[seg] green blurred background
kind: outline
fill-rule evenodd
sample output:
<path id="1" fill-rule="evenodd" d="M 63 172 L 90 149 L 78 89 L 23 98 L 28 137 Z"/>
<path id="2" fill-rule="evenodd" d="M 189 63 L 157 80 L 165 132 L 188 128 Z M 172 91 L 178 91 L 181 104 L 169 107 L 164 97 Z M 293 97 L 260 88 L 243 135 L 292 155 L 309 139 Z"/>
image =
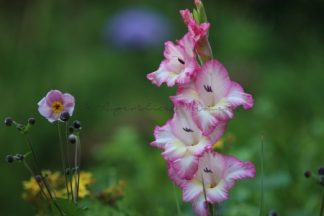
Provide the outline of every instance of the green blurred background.
<path id="1" fill-rule="evenodd" d="M 76 99 L 76 109 L 73 118 L 82 120 L 83 168 L 93 172 L 99 185 L 108 185 L 115 179 L 124 179 L 129 183 L 121 206 L 137 215 L 176 215 L 176 198 L 181 199 L 180 190 L 175 188 L 167 176 L 165 163 L 160 155 L 160 151 L 149 146 L 155 125 L 163 125 L 173 114 L 168 96 L 175 94 L 175 88 L 155 87 L 146 78 L 146 74 L 156 70 L 162 58 L 163 42 L 143 48 L 119 48 L 103 33 L 111 17 L 129 8 L 145 8 L 159 14 L 170 26 L 166 39 L 173 40 L 181 37 L 186 30 L 178 13 L 178 9 L 193 8 L 193 2 L 188 0 L 171 1 L 131 0 L 108 1 L 92 0 L 0 0 L 0 118 L 11 116 L 24 123 L 30 115 L 36 117 L 37 123 L 31 133 L 32 140 L 42 162 L 42 168 L 60 169 L 56 127 L 37 113 L 37 102 L 51 89 L 58 89 L 73 94 Z M 255 107 L 250 111 L 237 110 L 235 117 L 229 124 L 225 136 L 232 133 L 236 139 L 225 152 L 255 163 L 257 167 L 257 179 L 238 182 L 231 192 L 230 199 L 219 207 L 219 211 L 228 216 L 258 215 L 260 204 L 260 163 L 261 137 L 264 137 L 264 215 L 274 208 L 283 216 L 305 216 L 318 215 L 322 191 L 315 183 L 304 178 L 303 173 L 307 168 L 317 173 L 317 168 L 324 164 L 324 111 L 324 40 L 323 19 L 324 1 L 318 0 L 259 1 L 255 0 L 237 1 L 221 0 L 217 1 L 205 0 L 205 4 L 211 27 L 210 37 L 215 57 L 223 62 L 233 79 L 241 83 L 255 98 Z M 34 215 L 36 211 L 21 199 L 22 181 L 29 178 L 28 172 L 19 164 L 10 165 L 4 162 L 0 166 L 1 173 L 0 184 L 0 214 L 9 216 Z M 22 137 L 13 129 L 3 126 L 0 130 L 0 157 L 4 159 L 7 154 L 28 151 Z M 189 204 L 181 204 L 182 215 L 194 215 Z M 92 215 L 105 215 L 100 211 Z"/>

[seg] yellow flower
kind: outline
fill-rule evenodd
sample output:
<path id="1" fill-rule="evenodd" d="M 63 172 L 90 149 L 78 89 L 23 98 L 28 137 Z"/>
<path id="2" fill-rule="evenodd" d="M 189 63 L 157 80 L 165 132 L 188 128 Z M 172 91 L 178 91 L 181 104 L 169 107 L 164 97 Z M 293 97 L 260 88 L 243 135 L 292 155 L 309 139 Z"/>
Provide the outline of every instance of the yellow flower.
<path id="1" fill-rule="evenodd" d="M 113 204 L 114 203 L 120 199 L 123 198 L 125 189 L 126 189 L 127 183 L 127 182 L 123 180 L 119 180 L 117 184 L 113 186 L 109 187 L 105 189 L 97 195 L 98 198 L 105 203 L 109 204 Z"/>
<path id="2" fill-rule="evenodd" d="M 27 181 L 23 181 L 23 189 L 29 194 L 33 196 L 35 196 L 40 192 L 40 188 L 38 183 L 36 181 L 34 177 L 32 177 Z"/>
<path id="3" fill-rule="evenodd" d="M 89 192 L 88 187 L 94 183 L 94 181 L 92 173 L 83 171 L 81 171 L 80 174 L 79 181 L 80 181 L 79 185 L 79 189 L 78 196 L 79 198 L 83 198 L 88 195 L 90 194 L 90 190 Z M 72 187 L 75 188 L 75 178 L 77 178 L 77 175 L 73 175 L 72 182 Z"/>

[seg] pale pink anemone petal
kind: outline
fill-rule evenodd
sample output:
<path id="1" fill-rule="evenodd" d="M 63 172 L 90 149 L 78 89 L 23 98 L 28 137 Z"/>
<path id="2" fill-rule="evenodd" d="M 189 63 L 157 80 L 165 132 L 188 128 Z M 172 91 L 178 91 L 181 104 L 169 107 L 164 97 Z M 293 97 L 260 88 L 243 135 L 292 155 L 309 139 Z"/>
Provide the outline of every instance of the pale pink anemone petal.
<path id="1" fill-rule="evenodd" d="M 51 106 L 53 102 L 59 101 L 62 102 L 63 100 L 62 96 L 62 92 L 58 90 L 53 90 L 49 91 L 45 97 L 46 98 L 46 102 L 48 106 Z"/>
<path id="2" fill-rule="evenodd" d="M 179 88 L 176 96 L 172 96 L 171 99 L 175 104 L 193 104 L 197 112 L 192 115 L 195 121 L 204 134 L 207 135 L 212 132 L 214 127 L 222 122 L 225 122 L 233 117 L 235 108 L 242 105 L 245 110 L 253 107 L 253 99 L 251 95 L 244 92 L 243 88 L 238 83 L 231 81 L 225 68 L 218 60 L 210 60 L 202 67 L 200 71 L 197 71 L 196 76 L 192 84 L 183 85 Z"/>
<path id="3" fill-rule="evenodd" d="M 176 84 L 183 85 L 190 82 L 196 71 L 200 67 L 196 59 L 196 56 L 194 50 L 194 41 L 188 33 L 174 45 L 171 41 L 165 43 L 165 50 L 164 52 L 165 60 L 162 61 L 158 70 L 147 75 L 147 78 L 154 84 L 159 86 L 165 82 L 170 88 Z"/>
<path id="4" fill-rule="evenodd" d="M 193 107 L 188 105 L 175 105 L 175 113 L 172 119 L 167 122 L 163 127 L 156 127 L 154 134 L 155 136 L 155 141 L 151 143 L 154 146 L 163 149 L 162 155 L 166 160 L 170 161 L 176 172 L 181 178 L 190 179 L 197 170 L 198 158 L 218 140 L 224 133 L 225 126 L 221 124 L 208 136 L 204 136 L 202 132 L 192 118 Z"/>
<path id="5" fill-rule="evenodd" d="M 202 38 L 207 36 L 210 27 L 210 23 L 206 23 L 198 24 L 194 19 L 191 12 L 187 9 L 185 10 L 180 10 L 180 13 L 182 17 L 184 22 L 187 26 L 190 33 L 194 39 L 196 43 L 200 41 Z"/>
<path id="6" fill-rule="evenodd" d="M 65 111 L 69 112 L 70 116 L 72 116 L 74 110 L 75 104 L 75 100 L 73 96 L 67 93 L 63 94 L 61 91 L 57 90 L 52 90 L 47 93 L 47 95 L 38 102 L 38 110 L 42 116 L 46 118 L 51 123 L 56 121 L 59 120 L 60 116 L 63 111 Z M 55 111 L 53 109 L 53 104 L 54 104 L 57 103 L 62 107 Z"/>
<path id="7" fill-rule="evenodd" d="M 183 200 L 187 202 L 191 202 L 197 215 L 205 215 L 206 207 L 205 208 L 206 203 L 220 203 L 228 199 L 228 191 L 233 187 L 236 180 L 246 178 L 251 178 L 255 177 L 255 168 L 252 162 L 243 162 L 233 157 L 222 155 L 209 149 L 199 158 L 198 167 L 197 171 L 191 180 L 184 180 L 179 184 L 183 191 Z"/>
<path id="8" fill-rule="evenodd" d="M 70 94 L 67 93 L 63 94 L 63 100 L 64 110 L 68 112 L 69 112 L 70 116 L 72 116 L 74 110 L 75 104 L 75 98 Z"/>
<path id="9" fill-rule="evenodd" d="M 52 112 L 51 107 L 48 106 L 46 102 L 46 97 L 44 97 L 39 103 L 38 101 L 38 106 L 39 106 L 38 110 L 42 116 L 43 116 L 49 120 L 50 122 L 54 122 L 56 120 L 50 116 L 52 116 Z"/>

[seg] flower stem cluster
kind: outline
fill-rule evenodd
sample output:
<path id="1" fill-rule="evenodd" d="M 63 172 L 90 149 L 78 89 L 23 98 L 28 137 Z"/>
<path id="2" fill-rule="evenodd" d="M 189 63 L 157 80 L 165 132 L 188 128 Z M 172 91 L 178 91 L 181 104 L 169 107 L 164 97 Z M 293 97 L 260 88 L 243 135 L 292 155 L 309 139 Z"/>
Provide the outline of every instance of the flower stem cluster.
<path id="1" fill-rule="evenodd" d="M 62 194 L 68 197 L 66 198 L 75 204 L 78 203 L 80 184 L 80 169 L 81 147 L 79 133 L 81 129 L 81 125 L 80 121 L 74 121 L 71 127 L 72 131 L 68 129 L 68 122 L 73 114 L 75 103 L 74 97 L 67 93 L 63 93 L 58 90 L 50 90 L 47 94 L 38 104 L 38 110 L 42 116 L 46 118 L 50 123 L 57 122 L 58 124 L 58 128 L 62 165 L 62 173 L 64 173 L 64 180 L 66 188 L 66 192 Z M 19 154 L 6 156 L 6 160 L 8 163 L 12 163 L 16 161 L 22 162 L 33 177 L 41 195 L 45 199 L 50 203 L 54 205 L 62 216 L 66 214 L 59 205 L 56 199 L 56 194 L 46 176 L 41 173 L 38 160 L 30 139 L 28 135 L 29 130 L 36 122 L 35 118 L 30 117 L 27 121 L 27 124 L 22 124 L 17 122 L 8 116 L 4 121 L 4 124 L 9 127 L 15 125 L 19 132 L 24 135 L 25 140 L 30 150 L 30 152 L 24 155 Z M 30 154 L 32 154 L 33 162 L 34 166 L 30 166 L 25 157 Z M 66 130 L 64 138 L 62 135 L 62 131 L 60 127 L 62 123 L 66 123 Z M 74 161 L 70 159 L 70 153 L 73 152 Z M 70 150 L 71 146 L 69 143 L 74 144 L 73 151 Z"/>
<path id="2" fill-rule="evenodd" d="M 177 86 L 177 95 L 171 97 L 174 107 L 174 115 L 165 125 L 156 127 L 154 132 L 155 140 L 151 144 L 163 151 L 162 155 L 167 162 L 169 177 L 183 190 L 183 200 L 191 203 L 197 215 L 204 216 L 210 214 L 210 204 L 222 202 L 228 198 L 228 191 L 234 184 L 236 180 L 244 178 L 251 178 L 255 176 L 255 168 L 252 162 L 243 162 L 234 157 L 221 154 L 213 150 L 213 145 L 222 138 L 228 121 L 234 117 L 234 110 L 240 106 L 248 110 L 253 107 L 253 97 L 244 91 L 241 85 L 231 80 L 226 69 L 218 60 L 214 59 L 208 38 L 210 23 L 208 23 L 203 4 L 200 0 L 195 0 L 196 7 L 192 13 L 188 10 L 181 10 L 180 13 L 189 31 L 179 40 L 175 43 L 169 41 L 165 43 L 164 59 L 157 70 L 146 76 L 153 84 L 159 86 L 165 83 L 168 87 Z"/>

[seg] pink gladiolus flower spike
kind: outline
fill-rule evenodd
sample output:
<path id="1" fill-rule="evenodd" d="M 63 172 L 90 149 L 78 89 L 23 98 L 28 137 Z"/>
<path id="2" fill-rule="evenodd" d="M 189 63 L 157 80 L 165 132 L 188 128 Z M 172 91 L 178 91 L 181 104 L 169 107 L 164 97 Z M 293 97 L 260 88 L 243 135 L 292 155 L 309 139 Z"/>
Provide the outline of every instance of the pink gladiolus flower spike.
<path id="1" fill-rule="evenodd" d="M 156 127 L 154 134 L 156 140 L 151 144 L 154 146 L 164 150 L 162 154 L 165 159 L 172 165 L 180 178 L 190 179 L 196 171 L 198 167 L 198 159 L 206 149 L 211 147 L 223 134 L 224 130 L 224 124 L 220 124 L 209 136 L 204 136 L 201 131 L 192 119 L 192 111 L 191 107 L 181 106 L 176 106 L 174 117 L 163 126 L 161 127 Z"/>
<path id="2" fill-rule="evenodd" d="M 228 191 L 233 187 L 236 180 L 255 177 L 255 168 L 252 162 L 243 162 L 231 156 L 225 156 L 211 150 L 204 153 L 204 155 L 200 158 L 197 171 L 191 180 L 180 179 L 176 174 L 171 166 L 168 166 L 168 173 L 170 177 L 183 191 L 183 200 L 186 202 L 191 202 L 195 212 L 199 216 L 208 216 L 208 203 L 219 203 L 228 199 Z M 204 190 L 206 194 L 206 198 L 205 200 Z"/>
<path id="3" fill-rule="evenodd" d="M 246 109 L 252 108 L 253 104 L 253 99 L 251 95 L 244 92 L 243 88 L 238 83 L 231 81 L 225 68 L 218 60 L 212 60 L 207 62 L 197 74 L 197 76 L 194 82 L 188 85 L 179 88 L 177 95 L 171 97 L 174 103 L 178 103 L 195 104 L 195 111 L 193 118 L 205 135 L 207 135 L 212 132 L 214 127 L 220 122 L 224 122 L 232 118 L 234 109 L 241 105 Z"/>
<path id="4" fill-rule="evenodd" d="M 176 84 L 180 84 L 179 85 L 188 83 L 191 79 L 196 70 L 199 69 L 199 64 L 197 63 L 196 56 L 194 50 L 194 41 L 192 37 L 188 34 L 187 34 L 175 44 L 169 41 L 165 43 L 165 48 L 164 55 L 166 59 L 162 61 L 158 70 L 154 72 L 147 75 L 147 78 L 153 83 L 159 87 L 162 83 L 166 83 L 170 88 Z"/>
<path id="5" fill-rule="evenodd" d="M 52 90 L 47 93 L 47 94 L 38 104 L 39 108 L 38 109 L 41 115 L 48 119 L 49 122 L 54 122 L 58 120 L 59 120 L 60 116 L 63 111 L 66 111 L 72 116 L 74 109 L 75 104 L 75 100 L 73 96 L 67 93 L 62 93 L 61 91 L 57 90 Z"/>

